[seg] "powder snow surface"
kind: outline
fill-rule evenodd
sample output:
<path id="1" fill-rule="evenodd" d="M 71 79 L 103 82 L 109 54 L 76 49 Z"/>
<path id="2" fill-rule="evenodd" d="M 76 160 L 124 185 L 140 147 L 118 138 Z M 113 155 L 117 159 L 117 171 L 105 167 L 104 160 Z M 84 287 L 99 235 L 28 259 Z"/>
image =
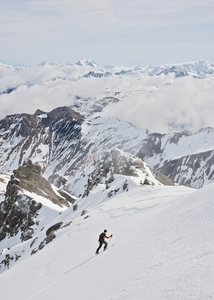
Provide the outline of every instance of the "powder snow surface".
<path id="1" fill-rule="evenodd" d="M 141 300 L 201 300 L 214 299 L 214 287 L 213 283 L 214 265 L 214 202 L 213 197 L 214 183 L 197 191 L 184 187 L 175 186 L 171 187 L 161 186 L 136 186 L 133 181 L 129 186 L 129 191 L 120 193 L 110 198 L 106 197 L 105 186 L 99 185 L 93 189 L 89 197 L 79 200 L 77 211 L 73 212 L 72 208 L 69 208 L 58 217 L 57 221 L 72 221 L 71 225 L 57 232 L 57 238 L 38 253 L 12 267 L 0 275 L 1 289 L 1 299 L 8 300 L 41 300 L 45 299 L 58 300 L 62 299 L 89 300 Z M 104 252 L 95 257 L 95 251 L 98 245 L 98 236 L 105 228 L 108 230 L 107 235 L 113 234 L 113 238 L 109 241 L 109 245 L 116 244 Z M 87 210 L 85 215 L 81 216 L 82 209 Z"/>

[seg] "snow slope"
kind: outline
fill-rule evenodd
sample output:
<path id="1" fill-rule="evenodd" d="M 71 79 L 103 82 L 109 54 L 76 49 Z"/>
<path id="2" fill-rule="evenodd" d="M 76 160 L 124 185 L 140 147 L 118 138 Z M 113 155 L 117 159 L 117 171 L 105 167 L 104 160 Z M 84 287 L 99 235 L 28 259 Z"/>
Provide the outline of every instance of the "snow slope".
<path id="1" fill-rule="evenodd" d="M 111 198 L 107 198 L 107 192 L 104 185 L 100 184 L 92 190 L 88 197 L 77 200 L 78 210 L 74 212 L 69 208 L 58 217 L 56 221 L 72 221 L 71 225 L 60 230 L 56 233 L 57 237 L 41 251 L 16 265 L 0 275 L 1 289 L 1 299 L 8 300 L 40 300 L 44 299 L 59 300 L 73 299 L 78 300 L 86 299 L 119 300 L 125 299 L 136 300 L 140 299 L 153 300 L 191 299 L 198 300 L 214 299 L 213 273 L 214 263 L 214 203 L 213 199 L 214 183 L 196 191 L 187 187 L 173 186 L 158 186 L 136 185 L 134 178 L 128 177 L 129 191 L 121 191 Z M 98 236 L 105 227 L 109 235 L 114 234 L 110 244 L 116 243 L 106 251 L 97 256 L 94 255 L 96 249 Z M 121 178 L 119 174 L 112 185 L 119 186 Z M 84 209 L 86 215 L 81 215 Z"/>

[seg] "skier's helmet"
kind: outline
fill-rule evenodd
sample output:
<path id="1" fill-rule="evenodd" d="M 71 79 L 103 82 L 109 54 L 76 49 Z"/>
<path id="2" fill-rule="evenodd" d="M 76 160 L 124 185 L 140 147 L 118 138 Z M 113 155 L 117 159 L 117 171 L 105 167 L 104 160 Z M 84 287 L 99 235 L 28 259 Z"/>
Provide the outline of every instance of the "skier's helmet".
<path id="1" fill-rule="evenodd" d="M 107 232 L 106 228 L 105 230 L 104 228 L 104 232 Z"/>

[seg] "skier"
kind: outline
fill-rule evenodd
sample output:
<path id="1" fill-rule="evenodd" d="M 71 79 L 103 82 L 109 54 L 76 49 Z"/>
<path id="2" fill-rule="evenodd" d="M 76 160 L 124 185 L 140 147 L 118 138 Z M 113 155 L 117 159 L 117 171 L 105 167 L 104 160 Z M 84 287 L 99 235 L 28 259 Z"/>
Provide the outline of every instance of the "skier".
<path id="1" fill-rule="evenodd" d="M 107 241 L 106 243 L 105 238 L 109 238 L 113 236 L 114 235 L 108 236 L 106 234 L 107 230 L 105 228 L 104 232 L 102 232 L 99 236 L 99 241 L 98 239 L 99 243 L 99 246 L 96 251 L 96 254 L 99 254 L 99 251 L 103 244 L 105 245 L 104 248 L 105 251 L 107 247 Z"/>

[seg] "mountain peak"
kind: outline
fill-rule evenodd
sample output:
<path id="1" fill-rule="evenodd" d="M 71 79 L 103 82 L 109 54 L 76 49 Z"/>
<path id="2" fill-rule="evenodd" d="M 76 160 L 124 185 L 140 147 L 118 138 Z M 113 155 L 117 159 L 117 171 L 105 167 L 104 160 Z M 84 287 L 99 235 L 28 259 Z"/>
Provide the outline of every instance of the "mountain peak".
<path id="1" fill-rule="evenodd" d="M 36 116 L 45 114 L 47 113 L 39 109 L 37 109 L 35 113 Z"/>
<path id="2" fill-rule="evenodd" d="M 66 106 L 62 106 L 64 107 L 59 107 L 51 111 L 48 115 L 51 120 L 57 121 L 58 119 L 62 119 L 66 117 L 64 116 L 69 116 L 69 118 L 72 117 L 72 119 L 77 120 L 81 120 L 81 122 L 85 119 L 82 115 L 77 112 L 76 112 L 70 108 Z"/>
<path id="3" fill-rule="evenodd" d="M 42 61 L 42 62 L 37 65 L 37 66 L 41 67 L 46 66 L 52 66 L 50 67 L 55 66 L 60 66 L 61 64 L 57 62 L 51 61 Z"/>
<path id="4" fill-rule="evenodd" d="M 95 67 L 99 67 L 97 63 L 90 59 L 85 60 L 87 59 L 83 59 L 79 60 L 76 64 L 78 66 L 84 66 Z"/>

